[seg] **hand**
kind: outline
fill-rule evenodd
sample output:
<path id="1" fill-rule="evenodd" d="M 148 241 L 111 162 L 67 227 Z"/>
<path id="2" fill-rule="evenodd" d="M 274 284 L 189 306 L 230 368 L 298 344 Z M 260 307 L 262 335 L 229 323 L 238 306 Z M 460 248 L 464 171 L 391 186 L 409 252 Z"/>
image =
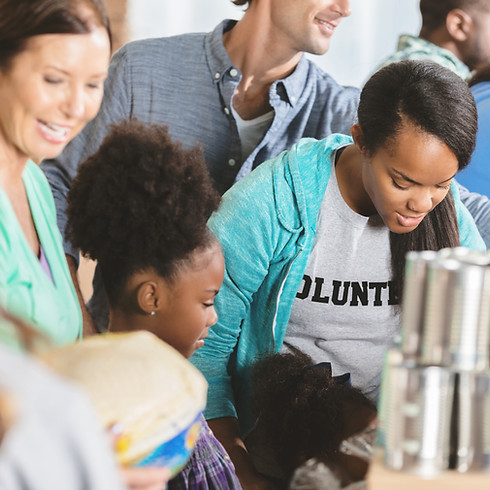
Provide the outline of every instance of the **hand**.
<path id="1" fill-rule="evenodd" d="M 155 467 L 138 467 L 136 468 L 121 468 L 123 480 L 129 490 L 162 490 L 166 488 L 170 473 L 168 469 Z"/>
<path id="2" fill-rule="evenodd" d="M 170 477 L 170 472 L 167 468 L 146 466 L 144 467 L 120 467 L 122 478 L 128 490 L 163 490 L 167 488 L 167 483 Z M 114 448 L 121 433 L 119 424 L 114 424 L 114 425 L 106 429 L 106 433 L 109 438 L 112 447 Z"/>

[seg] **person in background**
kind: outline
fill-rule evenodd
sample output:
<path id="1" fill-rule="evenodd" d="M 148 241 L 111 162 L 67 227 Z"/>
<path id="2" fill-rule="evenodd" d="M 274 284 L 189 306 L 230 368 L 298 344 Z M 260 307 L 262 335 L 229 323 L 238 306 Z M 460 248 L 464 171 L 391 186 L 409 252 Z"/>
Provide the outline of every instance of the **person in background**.
<path id="1" fill-rule="evenodd" d="M 159 468 L 125 470 L 125 486 L 111 448 L 109 436 L 104 432 L 88 398 L 83 391 L 55 374 L 36 358 L 30 347 L 43 341 L 33 342 L 34 338 L 43 336 L 29 325 L 0 308 L 0 317 L 11 324 L 26 347 L 26 351 L 19 353 L 0 345 L 0 488 L 7 490 L 122 490 L 126 488 L 133 490 L 160 490 L 167 477 L 167 470 Z"/>
<path id="2" fill-rule="evenodd" d="M 224 20 L 212 32 L 205 34 L 186 34 L 173 37 L 135 41 L 126 45 L 113 56 L 101 109 L 97 117 L 67 149 L 59 158 L 48 160 L 41 165 L 48 178 L 55 198 L 59 227 L 63 234 L 66 224 L 66 195 L 80 163 L 96 151 L 107 132 L 109 124 L 125 119 L 136 118 L 144 122 L 168 125 L 171 136 L 188 147 L 201 146 L 216 189 L 221 193 L 264 161 L 291 147 L 301 137 L 322 138 L 332 133 L 349 134 L 349 127 L 354 121 L 359 89 L 342 87 L 305 56 L 305 52 L 315 54 L 325 53 L 340 22 L 350 14 L 350 0 L 234 0 L 235 5 L 247 7 L 240 21 Z M 84 323 L 93 329 L 92 316 L 99 330 L 106 330 L 108 322 L 108 311 L 99 274 L 96 273 L 93 296 L 84 315 Z M 73 277 L 75 281 L 79 253 L 66 242 L 65 247 Z"/>
<path id="3" fill-rule="evenodd" d="M 396 52 L 391 55 L 381 63 L 380 68 L 390 63 L 408 59 L 423 59 L 435 61 L 454 72 L 467 82 L 470 77 L 471 71 L 490 61 L 490 3 L 486 0 L 420 0 L 420 10 L 422 17 L 422 26 L 418 37 L 405 34 L 400 36 Z"/>
<path id="4" fill-rule="evenodd" d="M 12 425 L 7 427 L 4 439 L 0 445 L 0 488 L 12 490 L 50 490 L 59 488 L 65 490 L 124 490 L 123 481 L 117 470 L 116 462 L 111 450 L 108 437 L 103 431 L 87 398 L 80 390 L 54 375 L 40 362 L 0 345 L 0 396 L 4 396 L 12 408 Z"/>
<path id="5" fill-rule="evenodd" d="M 477 71 L 469 81 L 469 85 L 476 101 L 478 116 L 478 130 L 475 149 L 469 166 L 463 170 L 458 175 L 458 181 L 470 190 L 484 195 L 490 198 L 490 145 L 489 141 L 490 129 L 490 63 Z M 488 218 L 490 221 L 490 214 Z"/>
<path id="6" fill-rule="evenodd" d="M 213 303 L 223 281 L 224 263 L 219 243 L 205 224 L 218 205 L 221 197 L 212 185 L 201 150 L 184 149 L 180 143 L 173 142 L 165 125 L 149 125 L 133 120 L 114 125 L 97 152 L 82 164 L 68 194 L 68 236 L 83 253 L 98 261 L 110 305 L 109 332 L 148 330 L 169 344 L 187 358 L 204 345 L 206 336 L 217 318 Z M 241 489 L 230 458 L 202 418 L 202 431 L 189 463 L 169 484 L 169 489 Z"/>
<path id="7" fill-rule="evenodd" d="M 262 473 L 280 482 L 278 486 L 283 489 L 291 479 L 296 468 L 303 466 L 311 459 L 324 463 L 330 470 L 332 480 L 341 488 L 364 480 L 372 454 L 376 425 L 377 411 L 375 405 L 358 390 L 350 386 L 348 373 L 334 378 L 331 372 L 331 363 L 325 362 L 314 364 L 309 356 L 300 352 L 282 354 L 278 353 L 264 358 L 253 365 L 254 408 L 259 420 L 247 440 L 251 456 L 257 469 Z"/>
<path id="8" fill-rule="evenodd" d="M 418 37 L 403 35 L 399 38 L 398 50 L 384 61 L 379 67 L 405 59 L 434 61 L 456 73 L 464 80 L 468 80 L 474 70 L 490 61 L 490 3 L 486 0 L 420 0 L 420 9 L 422 20 L 422 27 Z M 472 215 L 487 247 L 490 248 L 490 201 L 487 196 L 489 192 L 484 180 L 475 188 L 474 180 L 469 180 L 469 176 L 473 174 L 474 162 L 461 172 L 457 178 L 461 199 Z M 480 144 L 476 148 L 477 153 Z"/>
<path id="9" fill-rule="evenodd" d="M 190 360 L 207 377 L 209 388 L 206 416 L 209 424 L 234 461 L 237 473 L 254 471 L 246 448 L 246 438 L 256 420 L 251 407 L 251 366 L 257 357 L 275 352 L 298 350 L 311 356 L 314 362 L 331 361 L 333 375 L 350 372 L 353 386 L 373 401 L 377 400 L 384 354 L 399 331 L 399 304 L 404 276 L 405 253 L 411 250 L 437 249 L 459 245 L 485 251 L 484 244 L 469 213 L 460 201 L 458 189 L 452 182 L 457 172 L 468 164 L 475 143 L 477 116 L 474 99 L 466 83 L 457 75 L 435 63 L 405 61 L 387 66 L 371 77 L 361 92 L 357 123 L 351 127 L 352 138 L 335 134 L 323 140 L 303 139 L 290 150 L 263 164 L 227 191 L 218 211 L 213 214 L 208 224 L 219 240 L 224 254 L 226 267 L 224 283 L 216 304 L 219 319 L 204 345 Z"/>
<path id="10" fill-rule="evenodd" d="M 60 344 L 74 341 L 82 336 L 82 319 L 80 309 L 63 250 L 61 237 L 56 225 L 56 212 L 50 188 L 44 175 L 37 165 L 43 158 L 57 156 L 63 149 L 97 113 L 102 99 L 104 82 L 109 64 L 111 40 L 108 19 L 100 0 L 0 0 L 0 304 L 8 311 L 22 318 L 44 333 L 55 343 Z M 0 327 L 0 343 L 15 345 L 15 334 L 4 322 Z"/>

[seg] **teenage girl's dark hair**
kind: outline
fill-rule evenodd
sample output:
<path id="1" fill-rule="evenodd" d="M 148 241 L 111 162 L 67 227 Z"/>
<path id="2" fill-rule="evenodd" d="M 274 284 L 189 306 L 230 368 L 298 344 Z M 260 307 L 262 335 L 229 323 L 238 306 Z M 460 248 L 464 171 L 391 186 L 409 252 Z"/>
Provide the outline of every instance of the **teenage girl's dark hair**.
<path id="1" fill-rule="evenodd" d="M 253 0 L 232 0 L 232 4 L 233 3 L 238 6 L 241 6 L 249 4 L 250 5 L 252 1 Z"/>
<path id="2" fill-rule="evenodd" d="M 388 65 L 373 75 L 362 90 L 358 111 L 358 120 L 363 132 L 366 149 L 372 154 L 381 147 L 392 143 L 405 124 L 410 124 L 436 137 L 448 147 L 457 158 L 459 171 L 467 166 L 474 148 L 477 129 L 477 113 L 474 98 L 466 83 L 457 75 L 438 64 L 428 61 L 406 61 Z M 404 278 L 405 254 L 411 250 L 438 250 L 445 247 L 453 247 L 459 245 L 459 234 L 452 192 L 450 191 L 442 202 L 431 211 L 414 231 L 404 234 L 390 233 L 392 274 L 395 291 L 400 299 Z"/>
<path id="3" fill-rule="evenodd" d="M 103 4 L 101 0 L 0 0 L 0 69 L 7 69 L 12 58 L 24 50 L 27 42 L 31 37 L 46 34 L 83 34 L 91 32 L 96 27 L 104 27 L 111 39 L 109 19 Z"/>
<path id="4" fill-rule="evenodd" d="M 171 281 L 180 270 L 181 266 L 192 262 L 194 251 L 210 247 L 217 240 L 207 227 L 207 220 L 217 208 L 221 199 L 219 193 L 214 189 L 201 149 L 184 149 L 181 144 L 172 140 L 166 126 L 145 124 L 134 120 L 114 125 L 97 152 L 82 164 L 68 194 L 68 217 L 67 234 L 72 243 L 86 255 L 98 261 L 108 298 L 112 305 L 117 305 L 127 281 L 135 272 L 151 268 L 162 277 Z"/>
<path id="5" fill-rule="evenodd" d="M 420 0 L 420 10 L 422 17 L 422 29 L 421 33 L 423 38 L 423 34 L 428 34 L 442 25 L 446 22 L 446 17 L 451 10 L 457 9 L 468 10 L 476 7 L 484 9 L 488 9 L 489 6 L 487 0 Z"/>
<path id="6" fill-rule="evenodd" d="M 313 457 L 332 462 L 336 460 L 337 451 L 341 442 L 347 437 L 351 436 L 352 423 L 358 424 L 359 407 L 366 407 L 374 417 L 377 408 L 360 391 L 350 386 L 334 382 L 329 370 L 319 366 L 312 367 L 312 359 L 307 355 L 300 352 L 289 354 L 274 354 L 260 360 L 253 366 L 254 404 L 261 425 L 268 440 L 272 442 L 277 451 L 279 462 L 286 472 L 292 472 L 296 466 Z M 360 430 L 366 427 L 358 427 L 355 431 Z"/>

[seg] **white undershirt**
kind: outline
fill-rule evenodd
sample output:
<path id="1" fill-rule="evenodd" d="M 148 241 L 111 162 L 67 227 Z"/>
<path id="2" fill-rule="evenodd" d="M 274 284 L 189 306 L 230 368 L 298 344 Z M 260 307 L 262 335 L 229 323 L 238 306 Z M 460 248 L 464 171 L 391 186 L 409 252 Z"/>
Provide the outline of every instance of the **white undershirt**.
<path id="1" fill-rule="evenodd" d="M 274 109 L 256 118 L 244 121 L 232 106 L 232 113 L 235 119 L 241 143 L 242 151 L 242 161 L 245 161 L 262 139 L 266 131 L 269 127 L 274 117 Z"/>

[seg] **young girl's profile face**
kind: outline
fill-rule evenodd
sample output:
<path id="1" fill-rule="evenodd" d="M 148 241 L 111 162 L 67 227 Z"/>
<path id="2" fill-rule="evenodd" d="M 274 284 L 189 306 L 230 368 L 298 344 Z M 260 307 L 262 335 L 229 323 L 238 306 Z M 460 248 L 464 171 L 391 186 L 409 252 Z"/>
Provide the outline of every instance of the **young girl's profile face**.
<path id="1" fill-rule="evenodd" d="M 184 267 L 177 277 L 170 282 L 163 281 L 163 288 L 165 292 L 165 297 L 160 308 L 156 312 L 156 322 L 159 326 L 152 332 L 177 350 L 186 357 L 190 357 L 197 349 L 203 346 L 210 327 L 216 323 L 217 315 L 214 306 L 214 299 L 222 284 L 224 275 L 224 259 L 219 245 L 215 243 L 208 249 L 195 253 L 189 266 Z"/>
<path id="2" fill-rule="evenodd" d="M 447 145 L 438 138 L 406 122 L 402 127 L 399 133 L 373 154 L 368 156 L 364 154 L 362 172 L 363 185 L 378 213 L 386 225 L 392 232 L 400 234 L 413 231 L 429 213 L 443 200 L 450 189 L 452 180 L 458 170 L 458 159 Z"/>

